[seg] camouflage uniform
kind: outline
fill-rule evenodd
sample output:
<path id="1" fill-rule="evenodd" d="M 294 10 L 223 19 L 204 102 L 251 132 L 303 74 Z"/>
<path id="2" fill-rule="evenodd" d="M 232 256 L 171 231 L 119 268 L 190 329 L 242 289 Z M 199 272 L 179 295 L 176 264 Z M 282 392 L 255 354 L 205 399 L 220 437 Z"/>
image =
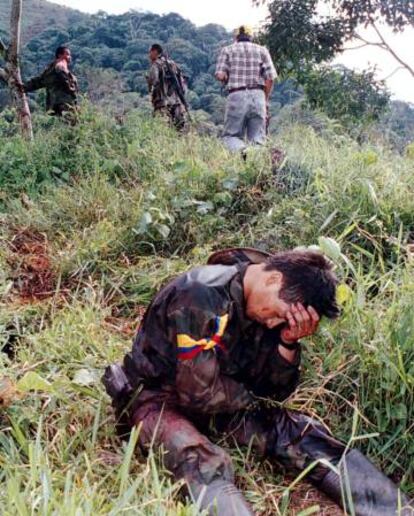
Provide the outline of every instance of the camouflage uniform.
<path id="1" fill-rule="evenodd" d="M 31 92 L 42 88 L 46 88 L 46 111 L 52 111 L 55 116 L 61 116 L 66 111 L 71 111 L 77 104 L 78 85 L 76 77 L 70 72 L 68 72 L 57 66 L 54 60 L 41 74 L 25 83 L 24 88 L 26 92 Z"/>
<path id="2" fill-rule="evenodd" d="M 184 83 L 181 71 L 175 62 L 161 55 L 156 61 L 152 63 L 148 77 L 148 84 L 155 115 L 159 115 L 165 117 L 178 131 L 184 131 L 187 123 L 186 109 L 176 90 L 172 80 L 169 79 L 170 74 L 168 67 L 172 70 L 180 84 L 183 92 L 185 91 Z"/>
<path id="3" fill-rule="evenodd" d="M 230 433 L 239 445 L 252 444 L 260 457 L 266 457 L 300 472 L 319 459 L 326 459 L 337 465 L 345 451 L 344 445 L 330 436 L 321 424 L 300 413 L 278 407 L 266 408 L 257 399 L 265 397 L 281 401 L 292 393 L 299 380 L 300 351 L 292 364 L 279 355 L 280 329 L 268 329 L 246 317 L 243 287 L 243 278 L 249 264 L 265 262 L 268 254 L 244 249 L 218 253 L 212 256 L 208 265 L 194 269 L 178 277 L 159 292 L 148 309 L 133 344 L 132 351 L 125 356 L 122 366 L 109 366 L 105 373 L 104 382 L 117 413 L 120 431 L 141 424 L 139 442 L 144 449 L 151 445 L 164 446 L 166 466 L 177 479 L 184 478 L 194 500 L 207 489 L 208 504 L 218 492 L 218 514 L 252 514 L 245 503 L 240 506 L 241 496 L 233 485 L 234 477 L 230 456 L 207 437 L 210 419 L 214 418 L 215 431 L 221 436 Z M 330 469 L 318 463 L 307 477 L 317 485 L 321 484 Z"/>

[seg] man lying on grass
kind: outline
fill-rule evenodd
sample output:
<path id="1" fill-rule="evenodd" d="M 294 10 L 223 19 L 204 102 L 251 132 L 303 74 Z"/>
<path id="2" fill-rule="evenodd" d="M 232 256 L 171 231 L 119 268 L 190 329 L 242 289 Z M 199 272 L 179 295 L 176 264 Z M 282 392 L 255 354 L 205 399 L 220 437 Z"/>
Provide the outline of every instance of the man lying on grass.
<path id="1" fill-rule="evenodd" d="M 165 450 L 165 465 L 177 479 L 185 479 L 190 496 L 211 514 L 240 516 L 252 514 L 252 510 L 234 484 L 233 471 L 229 455 L 209 439 L 229 434 L 241 445 L 253 445 L 259 457 L 266 457 L 298 472 L 313 466 L 306 477 L 340 506 L 345 505 L 358 516 L 387 516 L 412 514 L 406 500 L 395 485 L 381 473 L 357 450 L 346 451 L 345 446 L 330 435 L 321 424 L 300 413 L 280 407 L 267 407 L 263 397 L 281 401 L 287 398 L 298 384 L 301 347 L 299 340 L 315 333 L 321 317 L 336 318 L 339 314 L 336 299 L 337 280 L 327 259 L 321 254 L 311 251 L 292 251 L 271 255 L 251 249 L 235 249 L 217 253 L 211 257 L 207 266 L 195 268 L 175 279 L 157 294 L 146 313 L 133 345 L 132 352 L 126 355 L 122 365 L 108 366 L 103 380 L 117 413 L 119 428 L 129 429 L 140 424 L 139 443 L 145 449 L 152 444 Z M 348 492 L 348 500 L 341 495 L 343 491 Z"/>

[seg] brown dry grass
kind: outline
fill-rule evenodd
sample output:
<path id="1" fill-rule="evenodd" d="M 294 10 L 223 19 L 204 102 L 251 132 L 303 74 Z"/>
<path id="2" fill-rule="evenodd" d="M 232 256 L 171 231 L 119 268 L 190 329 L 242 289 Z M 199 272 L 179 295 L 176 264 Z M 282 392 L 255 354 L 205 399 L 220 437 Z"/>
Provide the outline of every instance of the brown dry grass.
<path id="1" fill-rule="evenodd" d="M 9 242 L 9 247 L 10 253 L 8 257 L 8 262 L 12 271 L 11 278 L 13 282 L 12 294 L 24 302 L 33 302 L 39 300 L 45 299 L 54 295 L 57 283 L 57 278 L 51 263 L 49 247 L 47 237 L 43 234 L 29 229 L 31 228 L 18 228 L 15 232 Z"/>

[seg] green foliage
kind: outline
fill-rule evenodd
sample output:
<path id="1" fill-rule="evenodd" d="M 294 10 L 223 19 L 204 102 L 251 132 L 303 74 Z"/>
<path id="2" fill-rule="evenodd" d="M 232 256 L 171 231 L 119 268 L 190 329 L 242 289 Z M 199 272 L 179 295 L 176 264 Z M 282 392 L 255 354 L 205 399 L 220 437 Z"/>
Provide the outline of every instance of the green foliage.
<path id="1" fill-rule="evenodd" d="M 255 0 L 255 3 L 265 3 L 269 4 L 270 15 L 264 29 L 263 37 L 274 55 L 278 57 L 280 69 L 283 73 L 295 72 L 300 75 L 302 69 L 331 59 L 342 50 L 346 41 L 354 37 L 358 28 L 362 25 L 366 26 L 379 21 L 388 24 L 396 31 L 400 31 L 410 25 L 414 25 L 414 7 L 404 0 L 374 0 L 324 0 L 320 2 L 316 0 Z M 327 15 L 321 14 L 327 11 Z"/>
<path id="2" fill-rule="evenodd" d="M 414 25 L 414 9 L 410 2 L 403 0 L 388 1 L 382 0 L 369 1 L 327 0 L 320 1 L 316 0 L 258 0 L 254 3 L 265 3 L 269 5 L 270 15 L 264 27 L 261 39 L 269 48 L 283 77 L 292 77 L 303 87 L 310 105 L 322 110 L 329 116 L 345 122 L 345 126 L 354 125 L 357 118 L 363 126 L 379 118 L 389 101 L 389 96 L 383 85 L 369 69 L 360 74 L 351 70 L 328 68 L 328 63 L 343 50 L 346 42 L 358 36 L 358 29 L 373 24 L 380 22 L 388 24 L 395 31 L 402 31 L 405 27 Z M 355 102 L 351 99 L 353 86 L 357 93 Z M 409 127 L 407 123 L 403 133 L 409 134 Z M 385 44 L 380 45 L 384 50 L 388 50 Z M 326 66 L 320 67 L 323 62 Z"/>
<path id="3" fill-rule="evenodd" d="M 271 53 L 276 58 L 279 71 L 283 74 L 294 72 L 299 75 L 304 68 L 329 60 L 341 49 L 346 32 L 345 28 L 340 20 L 328 18 L 320 18 L 318 10 L 318 0 L 276 0 L 269 3 L 269 11 L 270 15 L 264 28 L 263 38 Z"/>
<path id="4" fill-rule="evenodd" d="M 382 139 L 386 144 L 390 144 L 395 148 L 401 152 L 405 151 L 406 146 L 412 143 L 414 139 L 414 105 L 409 103 L 398 101 L 392 101 L 387 111 L 373 128 L 374 136 L 377 140 Z"/>
<path id="5" fill-rule="evenodd" d="M 321 66 L 312 70 L 302 77 L 302 82 L 307 102 L 311 108 L 320 110 L 327 114 L 329 118 L 340 120 L 345 127 L 351 128 L 357 125 L 369 124 L 380 119 L 388 106 L 390 96 L 385 87 L 384 83 L 375 79 L 375 71 L 356 72 L 342 66 L 331 67 L 327 66 Z"/>
<path id="6" fill-rule="evenodd" d="M 145 76 L 149 65 L 147 54 L 149 46 L 157 39 L 181 66 L 188 78 L 188 98 L 200 130 L 206 134 L 216 134 L 224 118 L 225 98 L 213 76 L 218 49 L 231 41 L 231 35 L 222 27 L 212 24 L 198 28 L 177 14 L 162 16 L 148 13 L 130 12 L 120 16 L 112 16 L 102 13 L 92 16 L 42 1 L 38 5 L 29 0 L 24 4 L 23 19 L 23 34 L 26 44 L 22 53 L 23 75 L 26 79 L 40 72 L 51 59 L 56 45 L 67 44 L 71 46 L 74 59 L 74 69 L 80 80 L 81 90 L 93 102 L 121 117 L 134 108 L 149 113 L 150 107 Z M 378 116 L 387 95 L 381 96 L 382 88 L 369 71 L 358 74 L 345 70 L 313 69 L 314 65 L 330 59 L 341 47 L 346 30 L 337 19 L 317 17 L 316 0 L 296 0 L 292 2 L 278 1 L 270 4 L 271 15 L 265 32 L 265 41 L 274 55 L 276 64 L 284 77 L 276 86 L 272 97 L 273 131 L 279 126 L 279 109 L 302 99 L 304 88 L 309 95 L 309 105 L 315 106 L 337 120 L 343 122 L 346 130 L 357 122 L 358 112 L 360 125 L 365 126 Z M 393 107 L 392 112 L 400 111 L 397 116 L 382 117 L 382 132 L 388 134 L 391 144 L 402 151 L 412 131 L 408 107 L 401 103 Z M 30 96 L 32 111 L 45 104 L 45 93 L 42 91 Z M 0 109 L 11 101 L 5 89 L 0 89 Z M 4 17 L 0 27 L 0 34 L 7 39 L 7 21 Z M 357 85 L 358 98 L 352 102 L 349 85 Z M 0 0 L 0 12 L 8 13 L 9 0 Z M 322 82 L 325 77 L 329 80 L 325 86 Z M 365 78 L 366 88 L 362 87 Z M 362 98 L 368 103 L 363 105 Z M 404 116 L 400 116 L 404 107 Z"/>
<path id="7" fill-rule="evenodd" d="M 356 27 L 361 24 L 367 24 L 378 21 L 385 22 L 391 26 L 396 31 L 400 31 L 409 25 L 414 25 L 414 8 L 411 2 L 403 0 L 335 0 L 332 2 L 325 0 L 325 3 L 332 3 L 338 11 L 338 14 L 345 18 L 351 27 Z"/>
<path id="8" fill-rule="evenodd" d="M 220 86 L 214 77 L 213 71 L 218 51 L 222 44 L 231 40 L 230 34 L 222 27 L 212 24 L 199 28 L 177 14 L 171 13 L 163 16 L 132 11 L 118 16 L 101 13 L 91 16 L 43 2 L 40 7 L 45 19 L 50 23 L 36 23 L 30 30 L 24 31 L 26 44 L 22 52 L 22 72 L 25 79 L 38 74 L 53 58 L 56 47 L 63 44 L 70 46 L 74 60 L 74 69 L 79 77 L 82 91 L 88 93 L 92 101 L 96 103 L 101 101 L 103 97 L 111 97 L 115 100 L 122 101 L 125 92 L 137 92 L 141 96 L 146 96 L 148 91 L 145 75 L 149 69 L 148 49 L 155 42 L 159 42 L 172 57 L 182 68 L 187 79 L 195 109 L 202 109 L 210 113 L 215 113 L 215 121 L 222 121 L 223 115 L 218 109 L 220 105 Z M 33 7 L 30 1 L 23 11 L 23 20 L 31 19 Z M 57 21 L 49 22 L 57 9 L 60 14 L 55 17 Z M 0 0 L 0 7 L 9 4 L 9 0 Z M 50 5 L 49 13 L 45 15 L 44 10 Z M 33 96 L 42 104 L 38 94 Z M 203 97 L 208 93 L 208 98 Z"/>
<path id="9" fill-rule="evenodd" d="M 131 111 L 120 123 L 86 103 L 82 109 L 78 126 L 72 127 L 39 113 L 34 118 L 36 144 L 27 146 L 13 130 L 3 118 L 0 154 L 1 221 L 0 230 L 0 343 L 13 347 L 14 360 L 0 352 L 0 379 L 8 377 L 17 390 L 10 389 L 11 404 L 0 414 L 0 513 L 5 514 L 58 513 L 64 505 L 67 515 L 135 513 L 197 515 L 197 508 L 176 498 L 181 485 L 172 483 L 152 453 L 146 458 L 133 454 L 137 434 L 123 446 L 115 436 L 109 401 L 99 380 L 106 365 L 120 359 L 127 350 L 141 312 L 157 289 L 181 271 L 206 262 L 210 251 L 228 246 L 258 246 L 272 251 L 317 244 L 336 261 L 338 274 L 348 286 L 341 320 L 322 323 L 321 332 L 305 343 L 302 385 L 286 405 L 323 417 L 338 437 L 364 450 L 386 473 L 401 479 L 404 490 L 414 493 L 413 435 L 414 399 L 413 338 L 414 330 L 412 245 L 414 229 L 413 163 L 409 147 L 404 157 L 381 146 L 361 145 L 332 129 L 323 118 L 317 131 L 308 126 L 284 123 L 272 145 L 284 150 L 285 157 L 279 169 L 272 168 L 268 147 L 253 149 L 245 161 L 227 152 L 217 139 L 190 134 L 180 137 L 160 121 Z M 278 468 L 257 464 L 252 452 L 230 448 L 238 479 L 257 513 L 283 513 L 286 481 Z M 30 303 L 21 298 L 21 285 L 32 276 L 21 268 L 26 256 L 16 253 L 16 236 L 22 232 L 44 237 L 55 283 L 50 297 Z"/>
<path id="10" fill-rule="evenodd" d="M 88 15 L 72 9 L 43 0 L 25 0 L 23 4 L 22 35 L 24 43 L 28 41 L 34 36 L 52 26 L 67 27 L 71 25 L 88 19 Z M 0 35 L 8 36 L 10 18 L 11 0 L 0 0 Z M 3 39 L 7 40 L 7 36 Z"/>

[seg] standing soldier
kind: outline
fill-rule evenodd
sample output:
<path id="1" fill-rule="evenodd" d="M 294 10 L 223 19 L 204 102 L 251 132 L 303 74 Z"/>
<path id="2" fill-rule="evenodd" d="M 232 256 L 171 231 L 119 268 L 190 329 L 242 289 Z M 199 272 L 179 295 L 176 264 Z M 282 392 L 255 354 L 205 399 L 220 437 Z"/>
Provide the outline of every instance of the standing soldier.
<path id="1" fill-rule="evenodd" d="M 72 60 L 71 53 L 68 47 L 61 46 L 56 49 L 55 56 L 55 60 L 49 64 L 42 74 L 30 80 L 23 85 L 25 92 L 31 92 L 42 88 L 46 88 L 46 110 L 51 111 L 54 116 L 62 116 L 64 112 L 73 111 L 76 107 L 77 103 L 78 85 L 77 80 L 73 73 L 69 70 L 69 66 Z"/>
<path id="2" fill-rule="evenodd" d="M 267 106 L 277 74 L 268 50 L 264 47 L 252 42 L 252 30 L 246 26 L 241 26 L 236 30 L 235 41 L 232 45 L 227 46 L 221 50 L 216 69 L 216 78 L 227 86 L 229 96 L 227 102 L 223 138 L 225 145 L 232 151 L 244 151 L 246 147 L 244 139 L 246 135 L 248 141 L 254 144 L 264 144 L 266 137 L 267 115 Z"/>
<path id="3" fill-rule="evenodd" d="M 208 265 L 193 269 L 175 279 L 159 292 L 147 310 L 131 351 L 125 357 L 122 365 L 108 366 L 103 380 L 117 413 L 120 431 L 140 425 L 139 441 L 144 450 L 153 445 L 166 450 L 165 465 L 177 479 L 184 479 L 189 492 L 201 509 L 220 516 L 248 516 L 253 512 L 233 483 L 234 474 L 229 455 L 206 436 L 205 431 L 221 440 L 224 434 L 231 435 L 240 446 L 253 446 L 258 455 L 297 471 L 308 470 L 307 478 L 340 505 L 345 505 L 356 516 L 396 516 L 398 507 L 409 504 L 397 487 L 356 449 L 350 449 L 330 435 L 322 424 L 301 413 L 265 402 L 266 397 L 281 402 L 293 392 L 299 381 L 301 354 L 300 339 L 315 334 L 321 317 L 335 318 L 339 313 L 336 301 L 337 280 L 328 261 L 322 254 L 305 250 L 289 251 L 272 255 L 252 249 L 234 249 L 217 253 L 210 258 Z M 401 511 L 401 516 L 412 514 L 408 508 Z"/>
<path id="4" fill-rule="evenodd" d="M 188 106 L 185 97 L 185 92 L 186 88 L 182 72 L 175 62 L 164 55 L 162 47 L 158 44 L 154 44 L 150 49 L 149 56 L 151 62 L 151 66 L 147 80 L 154 110 L 154 115 L 160 115 L 166 118 L 178 131 L 183 132 L 187 126 L 186 114 L 188 111 Z"/>

